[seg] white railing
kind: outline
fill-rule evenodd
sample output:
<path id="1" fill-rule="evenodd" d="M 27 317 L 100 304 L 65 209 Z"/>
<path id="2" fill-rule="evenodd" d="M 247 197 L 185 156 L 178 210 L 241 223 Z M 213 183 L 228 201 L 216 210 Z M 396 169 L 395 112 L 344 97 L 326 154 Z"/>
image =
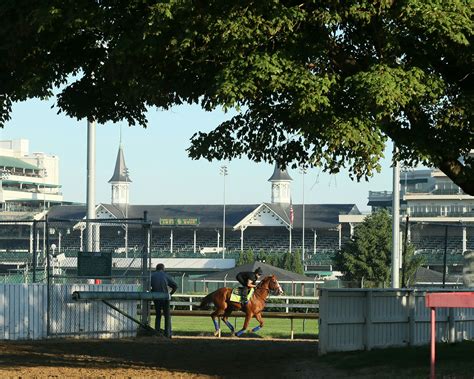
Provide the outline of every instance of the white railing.
<path id="1" fill-rule="evenodd" d="M 266 309 L 279 308 L 285 308 L 285 312 L 288 313 L 294 309 L 305 309 L 309 312 L 316 312 L 319 308 L 319 297 L 295 296 L 270 296 L 268 300 L 281 300 L 281 303 L 269 302 L 266 303 Z M 192 310 L 199 305 L 202 298 L 207 295 L 202 294 L 174 294 L 171 301 L 172 310 L 175 306 L 185 307 L 189 310 Z M 301 300 L 312 301 L 312 303 L 305 304 L 296 302 Z M 184 298 L 187 300 L 175 300 L 179 298 Z"/>

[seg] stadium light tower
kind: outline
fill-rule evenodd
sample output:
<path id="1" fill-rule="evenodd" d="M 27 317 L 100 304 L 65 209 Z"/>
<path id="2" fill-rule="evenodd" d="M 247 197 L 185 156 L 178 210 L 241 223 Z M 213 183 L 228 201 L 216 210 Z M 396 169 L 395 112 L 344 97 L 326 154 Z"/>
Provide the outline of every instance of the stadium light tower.
<path id="1" fill-rule="evenodd" d="M 223 225 L 222 246 L 222 257 L 224 260 L 225 256 L 225 230 L 226 210 L 226 177 L 228 174 L 227 166 L 223 165 L 220 169 L 220 173 L 223 177 Z"/>

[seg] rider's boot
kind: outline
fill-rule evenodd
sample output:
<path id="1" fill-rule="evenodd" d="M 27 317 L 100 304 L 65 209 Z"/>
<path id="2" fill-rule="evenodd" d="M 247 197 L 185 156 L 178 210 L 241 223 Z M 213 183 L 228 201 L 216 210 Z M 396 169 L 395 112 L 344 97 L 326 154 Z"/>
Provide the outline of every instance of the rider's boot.
<path id="1" fill-rule="evenodd" d="M 247 303 L 247 296 L 248 292 L 243 289 L 241 295 L 241 307 L 242 311 L 244 311 L 246 303 Z"/>

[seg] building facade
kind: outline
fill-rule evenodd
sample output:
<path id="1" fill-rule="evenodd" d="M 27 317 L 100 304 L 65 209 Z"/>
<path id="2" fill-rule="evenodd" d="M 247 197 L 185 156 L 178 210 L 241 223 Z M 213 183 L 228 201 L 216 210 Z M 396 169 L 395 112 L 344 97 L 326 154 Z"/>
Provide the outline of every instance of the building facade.
<path id="1" fill-rule="evenodd" d="M 29 141 L 25 139 L 18 140 L 8 140 L 0 141 L 0 212 L 39 212 L 48 208 L 53 205 L 59 204 L 63 202 L 63 197 L 59 177 L 59 157 L 41 152 L 29 153 Z"/>

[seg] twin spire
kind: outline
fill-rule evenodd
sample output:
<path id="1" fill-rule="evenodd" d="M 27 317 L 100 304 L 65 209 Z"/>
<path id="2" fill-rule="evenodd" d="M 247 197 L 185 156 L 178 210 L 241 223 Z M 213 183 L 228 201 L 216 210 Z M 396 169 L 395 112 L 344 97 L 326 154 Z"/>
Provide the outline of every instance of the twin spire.
<path id="1" fill-rule="evenodd" d="M 116 161 L 115 169 L 112 178 L 107 182 L 111 183 L 118 182 L 124 182 L 129 183 L 132 181 L 129 177 L 129 172 L 127 167 L 126 166 L 124 157 L 123 148 L 122 144 L 120 144 L 117 156 Z"/>
<path id="2" fill-rule="evenodd" d="M 116 161 L 115 169 L 113 175 L 109 181 L 111 183 L 112 187 L 111 203 L 114 205 L 129 205 L 129 186 L 132 181 L 129 176 L 129 172 L 126 166 L 123 151 L 123 147 L 121 143 L 120 143 Z"/>
<path id="3" fill-rule="evenodd" d="M 271 203 L 274 204 L 275 203 L 285 205 L 289 205 L 291 201 L 291 185 L 292 179 L 286 170 L 282 170 L 276 163 L 273 174 L 269 179 L 267 180 L 271 182 Z"/>
<path id="4" fill-rule="evenodd" d="M 129 204 L 129 184 L 132 182 L 129 176 L 129 171 L 125 163 L 122 143 L 120 143 L 117 155 L 114 172 L 111 178 L 108 182 L 112 184 L 112 197 L 111 202 L 115 205 L 125 205 Z M 284 204 L 290 204 L 291 200 L 291 185 L 292 179 L 286 170 L 282 170 L 276 163 L 275 165 L 274 172 L 268 180 L 271 182 L 271 203 Z"/>

